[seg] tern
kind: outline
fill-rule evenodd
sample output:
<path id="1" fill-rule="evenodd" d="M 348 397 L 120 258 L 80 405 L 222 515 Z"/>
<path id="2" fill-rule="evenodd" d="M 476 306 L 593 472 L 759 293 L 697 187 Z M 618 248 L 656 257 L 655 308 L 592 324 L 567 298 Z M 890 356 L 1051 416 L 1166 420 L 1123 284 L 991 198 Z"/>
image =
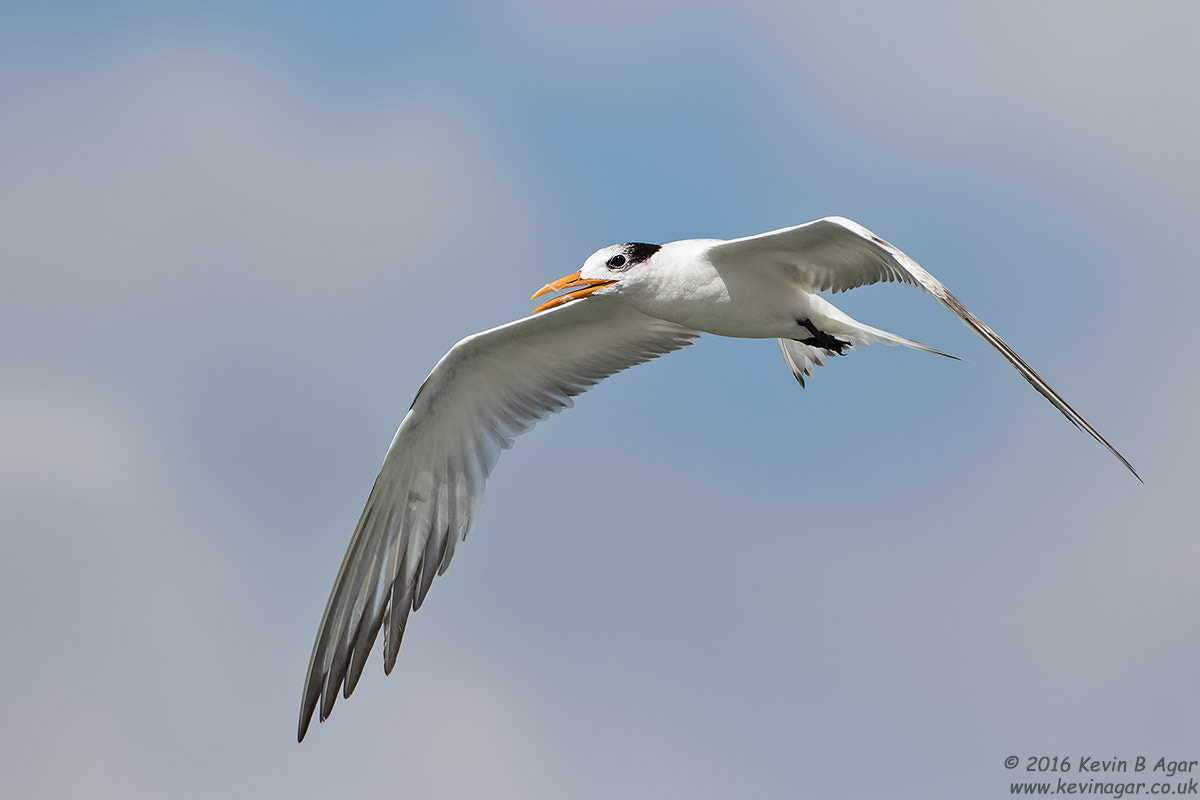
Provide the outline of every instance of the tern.
<path id="1" fill-rule="evenodd" d="M 686 346 L 705 333 L 730 337 L 776 339 L 786 363 L 802 387 L 816 366 L 859 345 L 882 343 L 947 355 L 923 344 L 859 323 L 818 295 L 884 282 L 904 282 L 933 296 L 1009 361 L 1028 382 L 1075 425 L 1090 434 L 1137 476 L 1131 464 L 1004 342 L 937 280 L 900 250 L 850 219 L 832 217 L 734 240 L 696 239 L 663 244 L 627 243 L 608 246 L 588 257 L 579 271 L 544 286 L 532 297 L 566 291 L 536 308 L 533 315 L 463 338 L 439 361 L 421 387 L 392 440 L 336 578 L 315 641 L 302 695 L 298 739 L 303 740 L 315 710 L 324 722 L 340 693 L 351 696 L 380 629 L 384 631 L 384 673 L 392 672 L 410 611 L 420 609 L 435 576 L 445 573 L 459 541 L 465 538 L 480 507 L 485 482 L 500 454 L 518 437 L 608 376 Z"/>

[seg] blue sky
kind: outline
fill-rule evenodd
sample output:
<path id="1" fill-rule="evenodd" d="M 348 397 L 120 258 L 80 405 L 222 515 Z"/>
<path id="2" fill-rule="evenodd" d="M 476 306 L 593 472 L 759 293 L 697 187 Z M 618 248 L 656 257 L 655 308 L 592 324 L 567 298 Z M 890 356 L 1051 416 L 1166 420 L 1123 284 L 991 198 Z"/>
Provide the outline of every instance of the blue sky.
<path id="1" fill-rule="evenodd" d="M 0 660 L 11 687 L 0 733 L 7 785 L 17 794 L 203 797 L 388 792 L 450 796 L 988 796 L 1007 792 L 1006 755 L 1197 756 L 1196 620 L 1195 375 L 1186 356 L 1196 279 L 1190 237 L 1198 201 L 1195 11 L 1177 6 L 1074 3 L 963 10 L 952 5 L 596 3 L 583 10 L 526 0 L 504 4 L 70 4 L 0 7 L 0 271 L 0 363 L 8 390 L 0 394 L 0 597 L 11 610 Z M 800 390 L 770 342 L 713 340 L 612 379 L 530 434 L 500 461 L 475 530 L 412 623 L 393 676 L 370 664 L 357 693 L 299 747 L 292 740 L 303 672 L 328 588 L 393 430 L 434 361 L 460 336 L 529 313 L 531 292 L 609 242 L 746 235 L 831 214 L 853 217 L 909 252 L 993 326 L 1140 469 L 1144 487 L 1031 391 L 1008 366 L 927 296 L 883 286 L 836 299 L 857 318 L 967 358 L 966 365 L 876 346 L 834 361 Z"/>

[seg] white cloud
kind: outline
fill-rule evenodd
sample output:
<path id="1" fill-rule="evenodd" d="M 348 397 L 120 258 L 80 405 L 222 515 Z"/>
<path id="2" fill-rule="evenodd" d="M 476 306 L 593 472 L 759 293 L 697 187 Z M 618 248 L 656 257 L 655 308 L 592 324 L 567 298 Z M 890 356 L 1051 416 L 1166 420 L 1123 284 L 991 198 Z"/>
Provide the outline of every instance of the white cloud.
<path id="1" fill-rule="evenodd" d="M 753 126 L 784 112 L 796 129 L 829 130 L 835 138 L 890 154 L 953 153 L 983 161 L 1021 157 L 1065 162 L 1065 169 L 1095 171 L 1144 188 L 1146 172 L 1195 200 L 1190 180 L 1171 181 L 1167 166 L 1194 175 L 1196 161 L 1179 162 L 1175 157 L 1189 150 L 1197 118 L 1196 105 L 1187 101 L 1198 58 L 1190 36 L 1199 21 L 1195 7 L 1170 3 L 1132 4 L 1118 2 L 1010 3 L 995 7 L 938 2 L 805 4 L 789 2 L 758 2 L 729 7 L 666 2 L 570 6 L 526 0 L 508 22 L 532 54 L 587 80 L 617 82 L 645 69 L 683 71 L 688 64 L 726 65 L 734 71 L 750 70 L 756 78 L 756 95 L 772 102 Z M 722 114 L 726 98 L 713 96 L 711 114 Z"/>
<path id="2" fill-rule="evenodd" d="M 334 333 L 389 311 L 394 298 L 406 299 L 405 314 L 424 307 L 424 292 L 440 282 L 471 279 L 471 272 L 448 274 L 449 265 L 470 265 L 480 276 L 488 273 L 493 244 L 534 227 L 538 203 L 529 179 L 479 118 L 447 92 L 419 88 L 359 104 L 312 96 L 248 50 L 183 39 L 147 42 L 66 78 L 37 62 L 12 67 L 28 81 L 8 88 L 8 111 L 0 162 L 7 179 L 0 210 L 9 224 L 1 256 L 17 284 L 6 311 L 28 329 L 87 325 L 174 338 L 179 335 L 256 336 L 282 342 L 315 323 Z"/>
<path id="3" fill-rule="evenodd" d="M 0 740 L 22 767 L 8 775 L 8 789 L 23 793 L 205 796 L 240 785 L 258 796 L 276 791 L 280 765 L 305 759 L 292 740 L 296 698 L 318 605 L 293 614 L 299 556 L 319 531 L 293 472 L 339 434 L 319 422 L 346 414 L 321 407 L 348 393 L 312 364 L 343 361 L 399 315 L 406 323 L 385 348 L 403 368 L 408 350 L 436 354 L 464 331 L 434 303 L 455 297 L 445 284 L 481 282 L 495 273 L 494 244 L 539 224 L 537 188 L 482 120 L 448 93 L 415 90 L 357 105 L 312 96 L 251 51 L 201 38 L 149 36 L 133 47 L 66 67 L 34 52 L 8 51 L 3 88 L 6 123 L 0 135 L 3 292 L 5 397 L 0 407 L 5 546 L 3 602 L 18 614 L 3 661 L 19 692 L 8 708 Z M 430 702 L 460 694 L 481 719 L 480 705 L 499 694 L 454 673 L 429 680 Z M 396 364 L 357 360 L 354 396 L 386 394 Z M 433 360 L 426 354 L 412 365 L 412 387 Z M 455 301 L 468 307 L 485 302 L 482 294 L 462 292 Z M 478 741 L 475 749 L 515 754 L 495 741 Z"/>

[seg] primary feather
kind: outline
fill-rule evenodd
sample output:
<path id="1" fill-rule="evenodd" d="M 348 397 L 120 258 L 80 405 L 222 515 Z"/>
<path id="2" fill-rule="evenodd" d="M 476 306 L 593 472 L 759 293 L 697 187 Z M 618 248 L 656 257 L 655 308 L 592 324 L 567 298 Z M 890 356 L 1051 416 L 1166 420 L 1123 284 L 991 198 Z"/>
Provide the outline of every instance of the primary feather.
<path id="1" fill-rule="evenodd" d="M 446 571 L 457 541 L 468 534 L 483 495 L 484 483 L 502 451 L 536 423 L 572 404 L 572 398 L 610 375 L 691 343 L 698 334 L 668 321 L 649 317 L 611 299 L 597 298 L 526 318 L 462 339 L 438 362 L 397 430 L 343 560 L 318 630 L 304 687 L 298 735 L 302 741 L 313 713 L 319 707 L 321 721 L 329 716 L 340 689 L 349 697 L 380 629 L 385 630 L 384 663 L 387 673 L 394 665 L 409 611 L 420 607 L 436 574 Z"/>

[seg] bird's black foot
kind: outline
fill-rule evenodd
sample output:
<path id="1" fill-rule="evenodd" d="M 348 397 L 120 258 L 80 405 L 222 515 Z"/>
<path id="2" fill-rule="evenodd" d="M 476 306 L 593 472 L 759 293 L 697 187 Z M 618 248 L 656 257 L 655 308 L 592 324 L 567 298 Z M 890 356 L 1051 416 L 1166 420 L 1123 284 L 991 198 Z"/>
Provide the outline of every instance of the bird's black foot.
<path id="1" fill-rule="evenodd" d="M 842 341 L 819 329 L 809 320 L 797 320 L 798 324 L 806 329 L 812 336 L 795 340 L 808 345 L 821 348 L 837 355 L 842 355 L 844 349 L 851 346 L 850 342 Z"/>

